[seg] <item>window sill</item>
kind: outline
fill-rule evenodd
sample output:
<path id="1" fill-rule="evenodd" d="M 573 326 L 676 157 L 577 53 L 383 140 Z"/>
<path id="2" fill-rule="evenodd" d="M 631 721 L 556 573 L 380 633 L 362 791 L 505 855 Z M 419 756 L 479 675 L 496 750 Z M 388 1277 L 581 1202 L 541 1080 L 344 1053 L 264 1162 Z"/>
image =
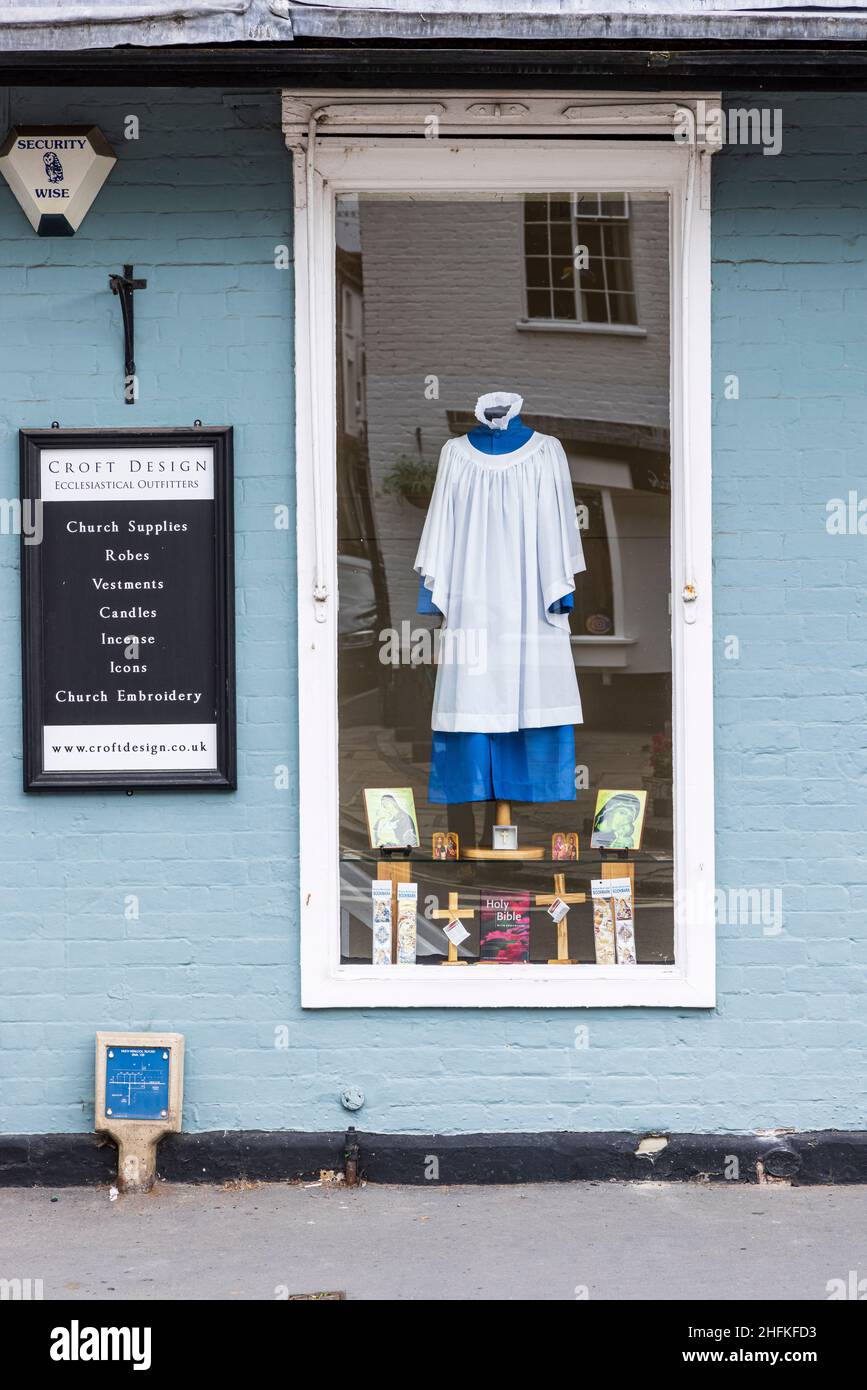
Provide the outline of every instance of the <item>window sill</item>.
<path id="1" fill-rule="evenodd" d="M 555 966 L 528 964 L 517 966 L 477 964 L 466 969 L 429 966 L 339 966 L 331 976 L 317 980 L 309 976 L 302 984 L 302 1008 L 502 1007 L 507 1008 L 685 1007 L 710 1008 L 716 1003 L 712 979 L 696 986 L 674 965 L 598 966 L 590 964 Z"/>
<path id="2" fill-rule="evenodd" d="M 519 331 L 585 334 L 608 334 L 618 336 L 647 337 L 647 330 L 637 325 L 599 324 L 552 320 L 533 320 L 521 319 L 516 322 L 516 327 Z"/>
<path id="3" fill-rule="evenodd" d="M 630 659 L 630 649 L 638 639 L 614 635 L 600 635 L 581 634 L 570 636 L 577 667 L 585 669 L 600 669 L 604 670 L 621 669 L 628 667 Z"/>

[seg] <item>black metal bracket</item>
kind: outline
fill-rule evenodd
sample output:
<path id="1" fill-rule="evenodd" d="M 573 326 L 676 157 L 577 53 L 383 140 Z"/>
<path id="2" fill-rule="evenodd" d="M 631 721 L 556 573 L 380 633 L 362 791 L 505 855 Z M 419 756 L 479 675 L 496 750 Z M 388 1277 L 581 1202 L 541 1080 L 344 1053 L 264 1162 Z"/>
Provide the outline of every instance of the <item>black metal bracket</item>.
<path id="1" fill-rule="evenodd" d="M 109 285 L 112 293 L 118 296 L 120 300 L 124 335 L 124 399 L 126 404 L 134 404 L 137 394 L 130 384 L 136 373 L 134 356 L 135 350 L 134 317 L 133 295 L 134 291 L 147 288 L 147 279 L 134 279 L 134 266 L 126 263 L 123 268 L 123 275 L 109 274 Z"/>

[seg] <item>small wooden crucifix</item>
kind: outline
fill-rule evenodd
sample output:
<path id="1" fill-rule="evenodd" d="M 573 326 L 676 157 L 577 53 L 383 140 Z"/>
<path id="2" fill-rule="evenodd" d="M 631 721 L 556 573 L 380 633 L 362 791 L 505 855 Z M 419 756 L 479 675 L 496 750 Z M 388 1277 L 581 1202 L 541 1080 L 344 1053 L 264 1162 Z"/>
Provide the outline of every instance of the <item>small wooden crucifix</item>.
<path id="1" fill-rule="evenodd" d="M 550 906 L 558 899 L 568 904 L 585 903 L 586 893 L 567 893 L 565 873 L 556 873 L 554 877 L 554 894 L 538 894 L 535 899 L 537 906 Z M 557 924 L 557 945 L 558 955 L 556 959 L 549 959 L 548 964 L 576 964 L 575 960 L 569 958 L 568 935 L 568 912 Z"/>
<path id="2" fill-rule="evenodd" d="M 432 912 L 431 916 L 435 919 L 445 919 L 449 921 L 459 921 L 475 917 L 476 908 L 459 909 L 459 895 L 457 891 L 450 891 L 449 896 L 449 905 L 447 910 L 438 909 Z M 469 962 L 458 958 L 458 947 L 449 939 L 447 959 L 441 961 L 440 965 L 448 965 L 467 966 Z"/>

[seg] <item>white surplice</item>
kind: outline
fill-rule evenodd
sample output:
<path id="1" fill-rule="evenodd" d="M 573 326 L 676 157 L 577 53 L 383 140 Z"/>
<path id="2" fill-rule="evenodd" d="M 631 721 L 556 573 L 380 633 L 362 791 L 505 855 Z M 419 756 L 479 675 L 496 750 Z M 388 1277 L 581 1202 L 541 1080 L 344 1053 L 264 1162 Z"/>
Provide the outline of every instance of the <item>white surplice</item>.
<path id="1" fill-rule="evenodd" d="M 535 432 L 526 444 L 510 453 L 493 455 L 477 450 L 466 436 L 447 441 L 441 452 L 436 481 L 415 564 L 435 605 L 444 616 L 431 727 L 443 732 L 504 732 L 582 722 L 582 711 L 571 647 L 568 613 L 549 612 L 551 605 L 574 589 L 574 575 L 585 567 L 568 464 L 562 445 L 553 437 Z"/>

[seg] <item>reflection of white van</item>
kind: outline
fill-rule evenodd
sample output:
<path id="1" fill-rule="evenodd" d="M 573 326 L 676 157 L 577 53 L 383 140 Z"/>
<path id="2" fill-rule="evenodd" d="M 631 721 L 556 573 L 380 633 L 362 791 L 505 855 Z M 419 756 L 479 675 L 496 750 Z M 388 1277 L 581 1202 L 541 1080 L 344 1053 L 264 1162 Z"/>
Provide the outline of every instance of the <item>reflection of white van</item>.
<path id="1" fill-rule="evenodd" d="M 380 627 L 371 560 L 341 554 L 338 558 L 338 640 L 340 655 L 340 677 L 342 698 L 351 698 L 379 688 L 382 673 L 378 657 L 379 648 L 378 635 Z"/>

